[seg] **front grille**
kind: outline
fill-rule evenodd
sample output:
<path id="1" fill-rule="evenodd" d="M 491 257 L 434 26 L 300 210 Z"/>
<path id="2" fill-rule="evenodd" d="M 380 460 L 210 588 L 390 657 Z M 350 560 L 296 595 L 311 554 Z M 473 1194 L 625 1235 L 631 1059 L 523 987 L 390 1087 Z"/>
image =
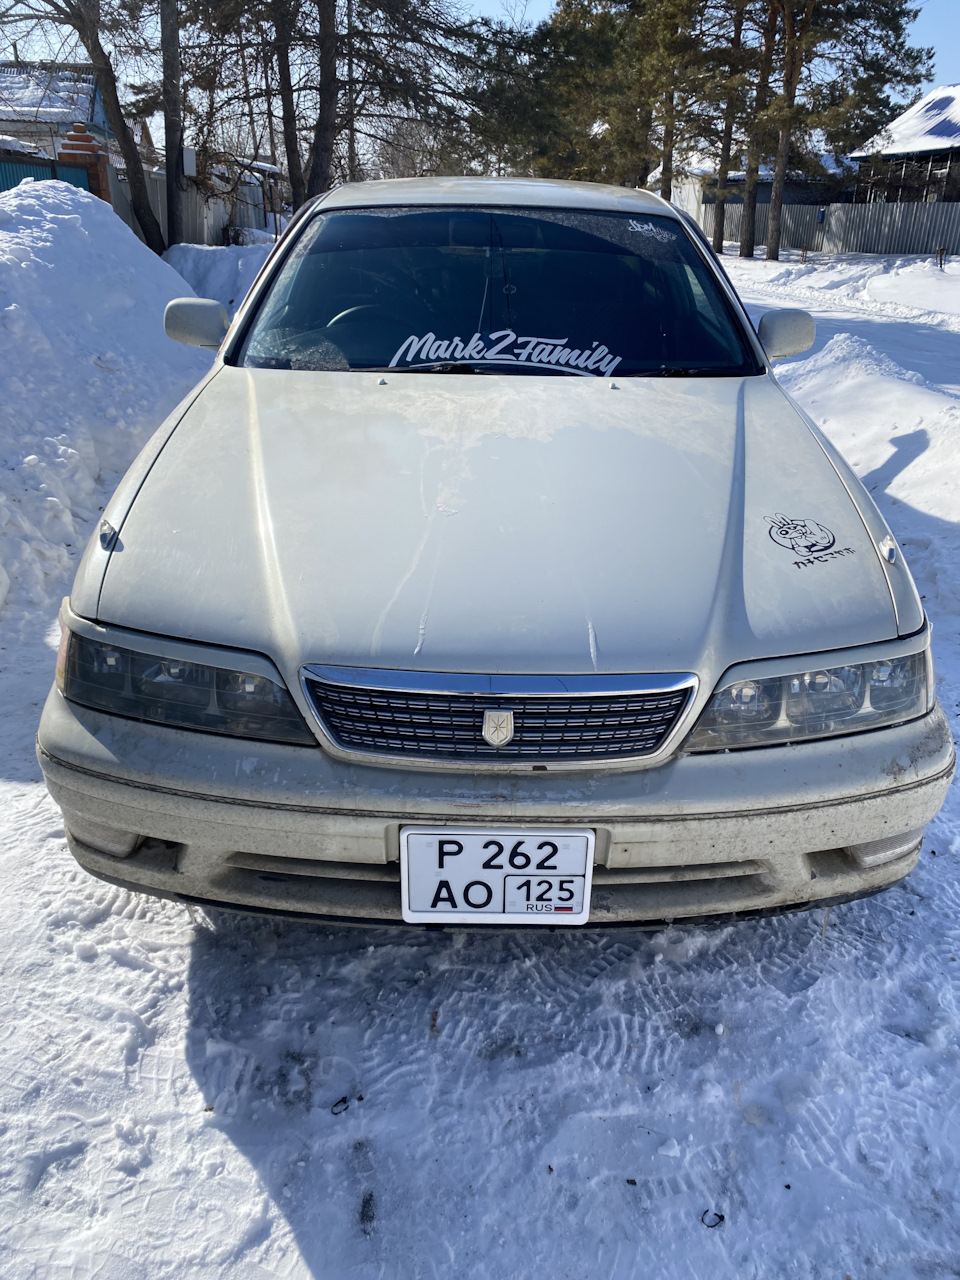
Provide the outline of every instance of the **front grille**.
<path id="1" fill-rule="evenodd" d="M 527 758 L 557 761 L 646 755 L 657 751 L 676 723 L 691 696 L 692 688 L 596 695 L 522 696 L 484 693 L 440 693 L 332 683 L 305 675 L 304 686 L 326 731 L 341 748 L 388 755 L 448 759 L 513 760 Z M 508 710 L 514 713 L 514 737 L 508 744 L 494 748 L 482 738 L 484 712 L 489 709 Z"/>

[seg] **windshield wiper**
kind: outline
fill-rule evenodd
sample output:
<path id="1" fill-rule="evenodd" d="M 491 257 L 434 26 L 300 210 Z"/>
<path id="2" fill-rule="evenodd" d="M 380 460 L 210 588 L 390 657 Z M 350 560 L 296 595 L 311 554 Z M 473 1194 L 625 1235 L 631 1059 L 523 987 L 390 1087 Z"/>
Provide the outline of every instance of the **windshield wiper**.
<path id="1" fill-rule="evenodd" d="M 491 365 L 480 362 L 456 361 L 436 361 L 413 366 L 393 367 L 393 371 L 421 373 L 449 373 L 453 374 L 472 373 L 485 373 L 495 371 Z"/>
<path id="2" fill-rule="evenodd" d="M 463 361 L 438 361 L 415 365 L 393 366 L 370 366 L 358 367 L 352 371 L 378 372 L 427 373 L 500 373 L 516 371 L 523 373 L 542 375 L 554 374 L 572 376 L 583 376 L 574 370 L 562 367 L 544 367 L 509 361 L 496 362 L 492 361 L 467 362 Z"/>
<path id="3" fill-rule="evenodd" d="M 686 366 L 677 367 L 671 366 L 661 366 L 657 368 L 646 371 L 640 371 L 624 376 L 639 377 L 645 376 L 652 377 L 706 377 L 741 376 L 744 371 L 727 366 L 723 367 Z"/>

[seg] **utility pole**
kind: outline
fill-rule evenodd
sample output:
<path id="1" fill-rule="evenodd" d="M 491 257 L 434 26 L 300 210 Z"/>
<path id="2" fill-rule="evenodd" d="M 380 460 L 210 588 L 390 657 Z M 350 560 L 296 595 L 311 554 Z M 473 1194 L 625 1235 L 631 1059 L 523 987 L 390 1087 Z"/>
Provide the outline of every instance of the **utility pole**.
<path id="1" fill-rule="evenodd" d="M 183 125 L 178 0 L 159 0 L 162 62 L 162 101 L 164 118 L 167 225 L 167 247 L 183 240 Z"/>

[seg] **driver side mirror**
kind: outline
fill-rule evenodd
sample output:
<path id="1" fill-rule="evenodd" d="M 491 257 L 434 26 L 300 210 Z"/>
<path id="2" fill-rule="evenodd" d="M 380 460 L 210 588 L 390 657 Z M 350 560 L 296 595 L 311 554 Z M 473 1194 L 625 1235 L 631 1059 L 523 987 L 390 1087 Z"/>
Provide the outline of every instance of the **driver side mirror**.
<path id="1" fill-rule="evenodd" d="M 220 346 L 229 326 L 229 317 L 226 308 L 214 299 L 179 298 L 169 301 L 164 312 L 164 327 L 167 336 L 173 340 L 188 345 L 217 350 Z"/>
<path id="2" fill-rule="evenodd" d="M 816 332 L 814 319 L 806 310 L 792 309 L 780 309 L 765 313 L 759 321 L 758 335 L 770 362 L 806 352 L 813 344 Z"/>

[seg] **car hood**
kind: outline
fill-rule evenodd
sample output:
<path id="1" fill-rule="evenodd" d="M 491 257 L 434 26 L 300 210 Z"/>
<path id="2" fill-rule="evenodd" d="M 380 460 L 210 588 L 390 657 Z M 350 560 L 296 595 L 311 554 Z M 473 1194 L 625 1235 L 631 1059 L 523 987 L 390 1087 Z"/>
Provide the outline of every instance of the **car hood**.
<path id="1" fill-rule="evenodd" d="M 304 662 L 437 671 L 574 673 L 695 672 L 712 681 L 731 662 L 853 646 L 897 635 L 896 614 L 880 556 L 855 502 L 815 434 L 772 377 L 596 380 L 550 377 L 285 372 L 224 368 L 208 382 L 156 459 L 124 519 L 103 580 L 97 615 L 102 622 L 269 654 L 290 679 Z"/>

